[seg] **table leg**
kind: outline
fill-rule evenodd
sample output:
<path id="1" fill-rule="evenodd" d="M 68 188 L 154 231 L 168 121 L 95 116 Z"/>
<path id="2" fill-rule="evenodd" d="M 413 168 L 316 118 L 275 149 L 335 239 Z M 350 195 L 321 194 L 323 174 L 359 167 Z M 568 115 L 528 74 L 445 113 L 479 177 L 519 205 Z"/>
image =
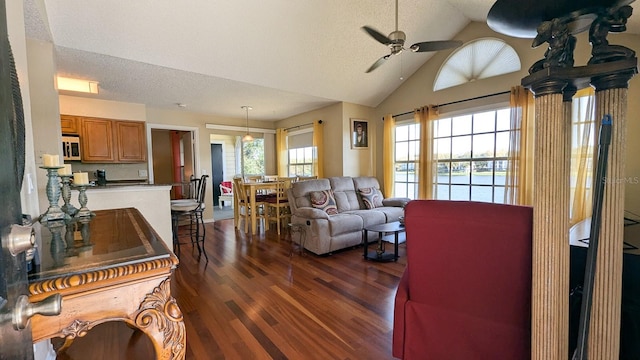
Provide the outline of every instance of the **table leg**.
<path id="1" fill-rule="evenodd" d="M 378 247 L 376 251 L 377 255 L 378 258 L 382 257 L 382 253 L 383 255 L 385 251 L 383 247 L 383 243 L 382 239 L 383 235 L 384 232 L 378 232 Z"/>
<path id="2" fill-rule="evenodd" d="M 398 248 L 399 236 L 399 232 L 397 231 L 395 231 L 394 234 L 395 235 L 394 240 L 395 240 L 394 247 L 395 252 L 394 253 L 394 261 L 397 261 L 398 259 Z"/>
<path id="3" fill-rule="evenodd" d="M 139 310 L 132 316 L 135 326 L 148 335 L 153 344 L 156 354 L 156 358 L 164 360 L 177 359 L 184 359 L 186 351 L 186 335 L 184 322 L 182 313 L 175 300 L 170 293 L 170 280 L 166 279 L 157 287 L 152 292 L 148 294 L 140 305 Z"/>
<path id="4" fill-rule="evenodd" d="M 237 196 L 238 195 L 234 194 L 233 205 L 234 221 L 234 225 L 237 230 L 239 227 L 239 207 L 237 203 Z M 236 190 L 238 191 L 242 190 L 240 189 Z"/>
<path id="5" fill-rule="evenodd" d="M 366 229 L 364 230 L 363 231 L 364 251 L 364 258 L 365 260 L 368 259 L 368 233 Z"/>
<path id="6" fill-rule="evenodd" d="M 255 191 L 252 190 L 250 196 L 250 209 L 251 229 L 251 234 L 255 234 L 257 230 L 257 218 L 256 220 L 257 215 L 256 200 L 255 195 Z"/>

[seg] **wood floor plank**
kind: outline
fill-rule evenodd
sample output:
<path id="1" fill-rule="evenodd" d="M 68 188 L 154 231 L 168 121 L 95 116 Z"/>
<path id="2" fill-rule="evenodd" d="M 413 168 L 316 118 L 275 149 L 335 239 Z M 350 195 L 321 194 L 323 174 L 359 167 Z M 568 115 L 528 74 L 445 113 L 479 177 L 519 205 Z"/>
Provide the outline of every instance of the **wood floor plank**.
<path id="1" fill-rule="evenodd" d="M 391 352 L 393 306 L 396 289 L 406 264 L 406 247 L 401 243 L 398 262 L 379 263 L 364 260 L 361 247 L 336 252 L 328 256 L 319 256 L 306 252 L 301 256 L 297 245 L 292 247 L 286 231 L 279 236 L 274 229 L 253 236 L 234 229 L 233 219 L 206 224 L 207 230 L 205 244 L 209 262 L 198 258 L 197 250 L 183 245 L 180 263 L 172 279 L 172 293 L 183 312 L 187 334 L 186 359 L 393 359 Z M 92 335 L 93 330 L 84 338 L 77 339 L 61 359 L 86 359 L 87 351 L 99 349 L 106 356 L 116 354 L 136 354 L 137 359 L 153 358 L 152 352 L 146 357 L 139 353 L 149 347 L 148 341 L 134 349 L 135 341 L 131 340 L 132 333 L 128 335 L 111 336 L 114 324 L 104 324 L 102 331 L 109 335 L 110 339 Z"/>

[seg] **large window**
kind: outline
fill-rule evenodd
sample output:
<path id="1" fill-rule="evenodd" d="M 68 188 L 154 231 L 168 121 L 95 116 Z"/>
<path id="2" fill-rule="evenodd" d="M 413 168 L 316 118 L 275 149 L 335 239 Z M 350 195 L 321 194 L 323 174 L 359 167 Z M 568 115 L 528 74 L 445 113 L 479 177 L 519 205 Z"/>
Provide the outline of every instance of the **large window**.
<path id="1" fill-rule="evenodd" d="M 509 143 L 510 121 L 510 108 L 496 110 L 488 111 L 440 119 L 436 121 L 434 128 L 434 143 L 437 162 L 436 198 L 447 200 L 467 200 L 487 202 L 504 203 L 506 171 Z"/>
<path id="2" fill-rule="evenodd" d="M 394 196 L 416 199 L 418 192 L 418 178 L 416 172 L 418 168 L 420 133 L 420 125 L 413 122 L 408 124 L 399 124 L 395 130 L 395 159 Z"/>
<path id="3" fill-rule="evenodd" d="M 309 146 L 308 147 L 289 149 L 288 153 L 289 155 L 288 176 L 313 176 L 313 147 Z"/>
<path id="4" fill-rule="evenodd" d="M 264 158 L 264 139 L 260 138 L 257 138 L 252 141 L 246 142 L 242 142 L 242 161 L 243 173 L 245 176 L 250 175 L 265 175 Z"/>
<path id="5" fill-rule="evenodd" d="M 313 132 L 312 128 L 307 128 L 300 130 L 290 131 L 287 136 L 288 162 L 288 176 L 314 176 L 314 153 L 315 149 L 313 145 Z"/>

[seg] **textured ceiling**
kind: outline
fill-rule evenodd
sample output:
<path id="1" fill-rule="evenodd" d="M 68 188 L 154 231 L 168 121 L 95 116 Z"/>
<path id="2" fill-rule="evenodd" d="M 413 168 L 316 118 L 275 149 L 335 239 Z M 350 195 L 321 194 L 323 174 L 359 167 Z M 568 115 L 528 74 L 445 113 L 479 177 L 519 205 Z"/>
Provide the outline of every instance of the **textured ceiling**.
<path id="1" fill-rule="evenodd" d="M 25 19 L 28 37 L 53 42 L 56 48 L 58 75 L 95 80 L 100 82 L 100 94 L 89 96 L 101 99 L 139 103 L 161 108 L 176 108 L 176 103 L 185 103 L 188 111 L 233 118 L 244 118 L 243 104 L 252 106 L 251 120 L 278 120 L 341 101 L 375 107 L 402 83 L 400 76 L 407 78 L 431 57 L 432 53 L 405 52 L 388 60 L 384 65 L 367 75 L 364 71 L 380 57 L 388 53 L 388 48 L 369 37 L 360 27 L 367 24 L 386 35 L 395 29 L 395 2 L 376 0 L 279 0 L 261 1 L 239 0 L 230 1 L 212 0 L 113 0 L 97 1 L 75 0 L 25 0 Z M 451 39 L 471 21 L 484 21 L 495 0 L 399 0 L 399 28 L 407 34 L 406 46 L 423 41 Z"/>

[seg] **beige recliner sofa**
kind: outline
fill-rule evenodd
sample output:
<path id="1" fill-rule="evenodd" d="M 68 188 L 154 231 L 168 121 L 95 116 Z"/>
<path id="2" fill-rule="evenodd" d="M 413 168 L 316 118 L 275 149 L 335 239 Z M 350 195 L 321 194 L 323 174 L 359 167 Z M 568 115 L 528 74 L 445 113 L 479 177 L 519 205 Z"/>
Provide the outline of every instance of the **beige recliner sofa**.
<path id="1" fill-rule="evenodd" d="M 301 224 L 304 229 L 304 248 L 318 255 L 328 254 L 333 251 L 363 244 L 363 228 L 368 226 L 396 221 L 404 214 L 403 207 L 410 199 L 406 198 L 395 198 L 383 199 L 378 180 L 374 177 L 333 177 L 321 179 L 310 180 L 293 183 L 288 195 L 292 224 Z M 369 241 L 377 240 L 377 233 L 369 232 Z M 299 243 L 302 239 L 302 234 L 297 232 L 293 240 Z M 372 201 L 371 192 L 377 193 L 377 198 Z M 328 195 L 333 193 L 333 199 Z"/>

